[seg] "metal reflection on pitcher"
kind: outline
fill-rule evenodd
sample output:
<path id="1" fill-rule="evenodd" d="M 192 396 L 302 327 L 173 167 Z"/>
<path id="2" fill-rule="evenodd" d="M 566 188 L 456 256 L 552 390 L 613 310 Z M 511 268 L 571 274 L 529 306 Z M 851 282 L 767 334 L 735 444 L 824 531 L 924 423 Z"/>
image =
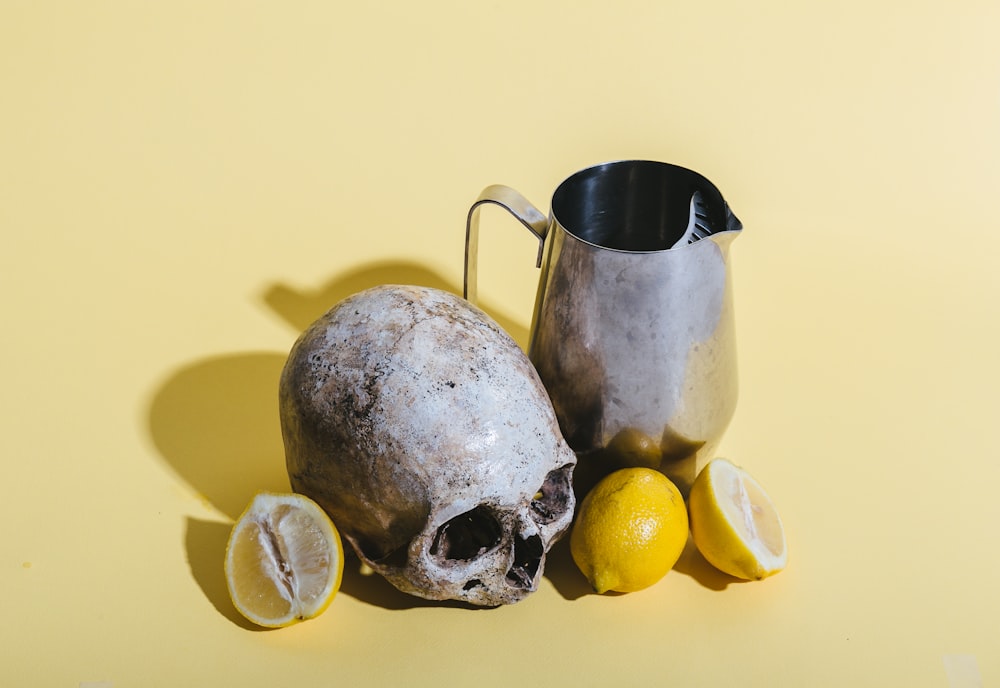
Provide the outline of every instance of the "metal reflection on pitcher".
<path id="1" fill-rule="evenodd" d="M 634 464 L 659 468 L 686 493 L 699 470 L 712 457 L 736 409 L 737 377 L 729 245 L 743 228 L 715 186 L 699 173 L 668 163 L 634 160 L 601 164 L 573 174 L 556 188 L 547 217 L 510 187 L 495 185 L 486 188 L 470 209 L 466 229 L 465 296 L 475 301 L 478 242 L 478 209 L 485 203 L 496 203 L 513 213 L 539 240 L 538 265 L 541 271 L 527 352 L 551 398 L 564 436 L 578 455 L 582 490 L 589 471 L 595 479 L 615 468 Z"/>

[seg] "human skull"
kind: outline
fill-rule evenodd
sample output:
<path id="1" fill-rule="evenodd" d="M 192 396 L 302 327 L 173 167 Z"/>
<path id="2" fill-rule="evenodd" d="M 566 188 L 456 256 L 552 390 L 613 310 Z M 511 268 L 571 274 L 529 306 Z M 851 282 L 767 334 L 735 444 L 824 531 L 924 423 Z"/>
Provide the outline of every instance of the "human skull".
<path id="1" fill-rule="evenodd" d="M 433 288 L 381 285 L 341 301 L 302 334 L 291 351 L 280 381 L 280 415 L 291 488 L 314 499 L 325 509 L 361 559 L 402 591 L 429 599 L 455 599 L 486 607 L 517 602 L 537 588 L 549 548 L 569 527 L 575 506 L 571 475 L 577 459 L 560 433 L 551 403 L 531 363 L 513 340 L 487 315 L 459 297 Z"/>

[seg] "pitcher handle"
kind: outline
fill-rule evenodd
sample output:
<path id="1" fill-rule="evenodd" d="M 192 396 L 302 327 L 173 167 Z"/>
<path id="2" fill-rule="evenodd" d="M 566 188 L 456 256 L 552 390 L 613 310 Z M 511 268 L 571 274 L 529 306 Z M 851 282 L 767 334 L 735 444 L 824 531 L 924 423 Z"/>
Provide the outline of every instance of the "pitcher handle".
<path id="1" fill-rule="evenodd" d="M 479 225 L 478 210 L 483 204 L 492 203 L 503 207 L 524 225 L 540 242 L 535 267 L 541 267 L 544 242 L 549 223 L 547 217 L 517 191 L 504 185 L 492 185 L 485 188 L 470 209 L 467 218 L 466 230 L 463 297 L 471 303 L 477 304 L 477 276 Z"/>

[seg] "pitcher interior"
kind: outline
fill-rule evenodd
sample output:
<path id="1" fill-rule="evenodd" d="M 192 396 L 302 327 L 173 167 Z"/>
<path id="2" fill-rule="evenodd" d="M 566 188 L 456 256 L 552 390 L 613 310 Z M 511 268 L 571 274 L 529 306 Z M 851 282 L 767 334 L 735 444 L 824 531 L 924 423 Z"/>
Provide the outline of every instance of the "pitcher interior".
<path id="1" fill-rule="evenodd" d="M 702 175 L 682 167 L 660 162 L 631 160 L 608 163 L 588 168 L 568 177 L 557 189 L 552 198 L 552 212 L 557 222 L 569 233 L 586 242 L 609 249 L 637 252 L 649 252 L 669 249 L 682 237 L 688 225 L 692 196 L 696 190 L 701 192 L 712 233 L 726 228 L 726 205 L 718 189 Z"/>

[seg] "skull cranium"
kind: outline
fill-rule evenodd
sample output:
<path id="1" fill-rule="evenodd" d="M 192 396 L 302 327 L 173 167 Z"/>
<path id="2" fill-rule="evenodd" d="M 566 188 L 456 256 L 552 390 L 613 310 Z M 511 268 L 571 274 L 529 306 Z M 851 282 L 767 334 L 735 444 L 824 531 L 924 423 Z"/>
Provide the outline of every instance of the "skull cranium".
<path id="1" fill-rule="evenodd" d="M 293 489 L 321 503 L 360 558 L 402 591 L 430 599 L 455 599 L 488 606 L 518 602 L 538 587 L 548 549 L 568 529 L 575 505 L 571 475 L 577 459 L 560 433 L 550 401 L 528 359 L 509 336 L 484 313 L 453 294 L 429 288 L 384 286 L 366 290 L 341 302 L 303 333 L 291 351 L 280 382 L 280 411 L 288 471 Z"/>

